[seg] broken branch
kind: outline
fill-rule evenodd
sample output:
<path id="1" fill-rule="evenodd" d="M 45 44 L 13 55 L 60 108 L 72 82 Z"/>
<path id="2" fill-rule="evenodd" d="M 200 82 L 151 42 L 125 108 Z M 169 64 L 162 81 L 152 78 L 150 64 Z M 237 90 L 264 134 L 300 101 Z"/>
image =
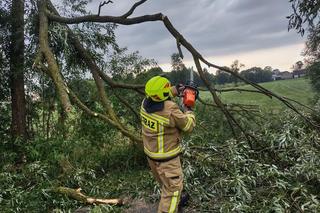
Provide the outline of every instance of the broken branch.
<path id="1" fill-rule="evenodd" d="M 53 190 L 53 191 L 57 193 L 65 195 L 71 198 L 79 201 L 85 204 L 101 204 L 118 205 L 122 205 L 124 204 L 124 200 L 122 199 L 103 199 L 91 197 L 87 196 L 82 193 L 81 192 L 81 188 L 75 189 L 64 187 L 58 187 Z"/>

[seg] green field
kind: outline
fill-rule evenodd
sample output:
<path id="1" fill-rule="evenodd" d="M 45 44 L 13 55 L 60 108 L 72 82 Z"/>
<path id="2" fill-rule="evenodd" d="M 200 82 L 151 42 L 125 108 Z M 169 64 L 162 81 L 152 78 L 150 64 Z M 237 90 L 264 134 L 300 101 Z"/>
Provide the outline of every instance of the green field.
<path id="1" fill-rule="evenodd" d="M 259 84 L 264 87 L 281 96 L 284 96 L 293 99 L 302 103 L 306 105 L 311 105 L 311 101 L 314 95 L 314 93 L 311 88 L 311 86 L 308 79 L 300 78 L 301 79 L 280 80 L 271 82 L 263 83 Z M 256 93 L 246 92 L 238 92 L 232 91 L 234 92 L 226 92 L 219 95 L 224 103 L 230 103 L 251 104 L 258 105 L 265 109 L 281 109 L 283 106 L 279 100 L 271 99 L 264 95 Z M 207 99 L 211 98 L 211 94 L 208 92 L 201 92 L 199 96 L 203 99 Z M 251 85 L 243 85 L 236 88 L 249 89 L 254 89 Z M 229 88 L 233 88 L 231 87 L 224 87 L 224 89 Z"/>

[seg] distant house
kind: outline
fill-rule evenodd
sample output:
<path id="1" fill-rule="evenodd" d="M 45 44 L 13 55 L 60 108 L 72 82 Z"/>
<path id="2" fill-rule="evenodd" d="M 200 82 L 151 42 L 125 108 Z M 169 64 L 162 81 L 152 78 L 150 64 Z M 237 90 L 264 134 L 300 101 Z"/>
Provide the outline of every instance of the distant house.
<path id="1" fill-rule="evenodd" d="M 293 74 L 293 78 L 298 78 L 302 77 L 306 75 L 306 69 L 301 69 L 299 70 L 294 70 L 292 74 Z"/>
<path id="2" fill-rule="evenodd" d="M 272 75 L 272 79 L 275 80 L 279 80 L 292 79 L 293 77 L 292 73 L 287 71 L 284 71 L 282 72 L 278 70 L 274 70 Z"/>
<path id="3" fill-rule="evenodd" d="M 276 69 L 272 71 L 272 79 L 275 80 L 280 80 L 279 74 L 280 76 L 280 70 L 278 69 Z"/>
<path id="4" fill-rule="evenodd" d="M 285 80 L 286 79 L 292 79 L 293 77 L 292 73 L 291 73 L 287 71 L 283 71 L 285 72 L 281 72 L 280 77 L 281 75 L 281 79 Z"/>

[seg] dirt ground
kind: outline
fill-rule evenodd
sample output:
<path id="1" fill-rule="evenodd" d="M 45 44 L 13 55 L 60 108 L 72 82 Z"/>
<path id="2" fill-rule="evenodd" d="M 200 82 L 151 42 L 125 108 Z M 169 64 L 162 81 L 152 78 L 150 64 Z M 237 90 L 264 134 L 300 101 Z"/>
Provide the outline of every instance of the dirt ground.
<path id="1" fill-rule="evenodd" d="M 125 209 L 124 213 L 156 213 L 157 211 L 157 204 L 151 204 L 147 203 L 143 200 L 134 200 L 130 203 L 130 207 L 126 210 Z"/>

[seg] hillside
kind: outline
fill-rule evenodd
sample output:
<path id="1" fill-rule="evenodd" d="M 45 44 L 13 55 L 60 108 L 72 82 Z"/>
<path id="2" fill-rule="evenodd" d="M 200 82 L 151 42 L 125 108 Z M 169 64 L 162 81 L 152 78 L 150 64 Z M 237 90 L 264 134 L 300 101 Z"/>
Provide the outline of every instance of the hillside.
<path id="1" fill-rule="evenodd" d="M 302 78 L 298 79 L 283 80 L 263 83 L 259 84 L 279 95 L 287 97 L 293 99 L 302 103 L 306 105 L 310 105 L 313 97 L 314 93 L 311 88 L 311 86 L 308 79 Z M 257 93 L 241 92 L 242 93 L 236 92 L 227 92 L 219 95 L 225 103 L 232 103 L 251 104 L 255 104 L 260 106 L 265 109 L 270 109 L 268 108 L 277 109 L 281 109 L 283 106 L 279 101 L 269 98 L 263 95 Z M 200 96 L 204 99 L 207 99 L 211 97 L 209 92 L 201 92 Z M 253 87 L 249 85 L 244 85 L 237 88 L 246 89 L 253 89 Z"/>

